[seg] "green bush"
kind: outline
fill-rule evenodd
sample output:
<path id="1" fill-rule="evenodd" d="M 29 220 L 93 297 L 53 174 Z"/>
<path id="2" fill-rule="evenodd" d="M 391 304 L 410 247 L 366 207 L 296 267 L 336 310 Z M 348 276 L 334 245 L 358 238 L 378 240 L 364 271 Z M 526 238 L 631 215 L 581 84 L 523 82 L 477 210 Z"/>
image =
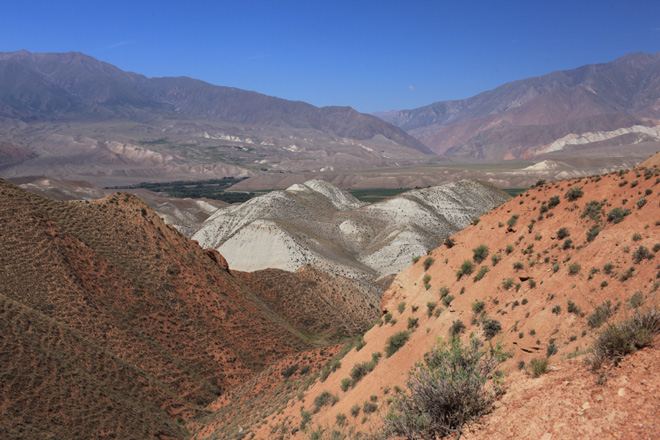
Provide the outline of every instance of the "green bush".
<path id="1" fill-rule="evenodd" d="M 385 421 L 389 435 L 414 439 L 430 439 L 443 438 L 449 435 L 460 437 L 465 424 L 478 419 L 484 414 L 490 411 L 494 397 L 491 391 L 485 388 L 486 379 L 494 372 L 498 361 L 486 352 L 481 350 L 479 341 L 472 338 L 468 345 L 463 345 L 458 338 L 453 338 L 449 344 L 442 343 L 424 356 L 424 363 L 419 362 L 410 374 L 407 383 L 410 392 L 397 397 Z"/>
<path id="2" fill-rule="evenodd" d="M 393 316 L 391 312 L 387 312 L 384 316 L 384 321 L 386 324 L 390 322 Z"/>
<path id="3" fill-rule="evenodd" d="M 489 272 L 490 268 L 486 265 L 482 266 L 481 266 L 479 270 L 473 279 L 474 281 L 475 282 L 480 281 L 485 275 L 485 274 Z"/>
<path id="4" fill-rule="evenodd" d="M 548 207 L 551 209 L 555 207 L 560 203 L 560 199 L 559 196 L 552 196 L 548 201 Z"/>
<path id="5" fill-rule="evenodd" d="M 423 265 L 425 270 L 428 270 L 433 263 L 435 262 L 434 258 L 430 257 L 428 257 L 424 260 Z"/>
<path id="6" fill-rule="evenodd" d="M 502 258 L 502 257 L 499 253 L 491 256 L 491 261 L 493 266 L 496 266 Z"/>
<path id="7" fill-rule="evenodd" d="M 587 233 L 587 241 L 589 242 L 593 241 L 600 232 L 601 230 L 601 228 L 597 226 L 593 226 Z"/>
<path id="8" fill-rule="evenodd" d="M 569 236 L 570 234 L 567 228 L 563 227 L 564 228 L 560 228 L 557 232 L 557 238 L 561 240 Z"/>
<path id="9" fill-rule="evenodd" d="M 574 275 L 580 272 L 581 268 L 581 267 L 579 264 L 575 263 L 569 265 L 569 273 L 570 275 Z"/>
<path id="10" fill-rule="evenodd" d="M 625 209 L 618 207 L 611 209 L 607 214 L 607 220 L 615 224 L 619 223 L 624 220 L 625 217 L 631 213 L 630 209 Z"/>
<path id="11" fill-rule="evenodd" d="M 446 307 L 450 307 L 449 306 L 454 299 L 455 297 L 452 295 L 448 295 L 442 298 L 443 305 Z"/>
<path id="12" fill-rule="evenodd" d="M 508 244 L 505 248 L 505 253 L 507 254 L 511 254 L 513 252 L 514 248 L 514 246 L 510 244 Z"/>
<path id="13" fill-rule="evenodd" d="M 351 386 L 353 382 L 352 381 L 350 378 L 343 378 L 341 382 L 341 388 L 344 392 L 348 390 Z"/>
<path id="14" fill-rule="evenodd" d="M 475 314 L 477 314 L 481 313 L 484 309 L 486 304 L 485 301 L 476 301 L 471 304 L 472 309 Z"/>
<path id="15" fill-rule="evenodd" d="M 513 268 L 516 270 L 520 270 L 523 269 L 524 266 L 522 262 L 514 262 L 513 264 Z"/>
<path id="16" fill-rule="evenodd" d="M 480 263 L 484 261 L 488 255 L 489 253 L 489 249 L 486 245 L 481 244 L 477 248 L 473 249 L 473 259 L 476 263 Z"/>
<path id="17" fill-rule="evenodd" d="M 385 349 L 386 357 L 390 357 L 397 351 L 404 346 L 410 336 L 410 332 L 406 331 L 401 331 L 388 338 Z"/>
<path id="18" fill-rule="evenodd" d="M 403 313 L 405 309 L 406 303 L 407 302 L 400 302 L 397 307 L 397 309 L 399 313 Z"/>
<path id="19" fill-rule="evenodd" d="M 564 197 L 568 199 L 570 201 L 574 201 L 578 199 L 583 196 L 583 194 L 582 187 L 575 186 L 577 187 L 572 187 L 567 190 Z"/>

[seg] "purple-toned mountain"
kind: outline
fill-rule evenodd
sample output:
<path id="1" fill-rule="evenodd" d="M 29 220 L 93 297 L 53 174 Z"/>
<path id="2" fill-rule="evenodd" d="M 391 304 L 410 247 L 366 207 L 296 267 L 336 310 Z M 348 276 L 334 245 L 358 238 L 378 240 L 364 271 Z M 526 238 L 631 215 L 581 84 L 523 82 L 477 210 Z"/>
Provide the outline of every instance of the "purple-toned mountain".
<path id="1" fill-rule="evenodd" d="M 303 102 L 286 100 L 235 88 L 217 86 L 190 78 L 150 78 L 129 72 L 80 53 L 36 53 L 20 52 L 0 53 L 0 127 L 4 128 L 0 141 L 18 149 L 9 165 L 0 155 L 0 170 L 12 165 L 13 171 L 3 174 L 8 177 L 39 173 L 45 166 L 70 167 L 56 175 L 71 178 L 88 174 L 139 176 L 143 180 L 153 174 L 155 152 L 160 165 L 184 178 L 198 175 L 208 177 L 208 163 L 224 163 L 218 174 L 250 174 L 245 168 L 263 168 L 284 171 L 331 169 L 386 165 L 393 161 L 409 158 L 418 160 L 433 154 L 425 145 L 402 130 L 374 116 L 360 113 L 349 107 L 317 107 Z M 82 168 L 79 161 L 100 164 L 100 169 L 92 170 Z M 149 165 L 153 171 L 135 170 Z M 128 149 L 134 154 L 123 154 Z"/>
<path id="2" fill-rule="evenodd" d="M 533 157 L 538 154 L 563 148 L 567 145 L 586 145 L 590 139 L 566 142 L 565 136 L 574 139 L 579 135 L 599 133 L 592 141 L 608 140 L 625 135 L 630 143 L 660 139 L 657 130 L 634 129 L 618 133 L 610 133 L 618 129 L 636 126 L 654 127 L 660 118 L 660 54 L 633 53 L 606 64 L 587 65 L 571 70 L 554 72 L 543 76 L 515 81 L 464 100 L 437 102 L 417 109 L 376 113 L 379 117 L 402 128 L 425 143 L 433 152 L 463 159 L 496 160 Z"/>

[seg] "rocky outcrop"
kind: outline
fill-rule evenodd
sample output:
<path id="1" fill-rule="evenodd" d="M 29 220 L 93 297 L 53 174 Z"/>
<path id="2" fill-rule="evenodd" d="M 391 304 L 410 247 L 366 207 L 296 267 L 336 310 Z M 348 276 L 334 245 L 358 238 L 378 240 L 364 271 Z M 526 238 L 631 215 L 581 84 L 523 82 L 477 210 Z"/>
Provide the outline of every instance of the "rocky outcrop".
<path id="1" fill-rule="evenodd" d="M 476 217 L 508 199 L 507 195 L 493 186 L 474 181 L 466 180 L 441 186 L 411 191 L 379 203 L 368 205 L 360 202 L 348 193 L 326 182 L 314 180 L 301 184 L 296 184 L 283 191 L 275 191 L 249 201 L 241 205 L 221 209 L 211 216 L 193 236 L 202 246 L 217 249 L 226 257 L 231 269 L 247 271 L 271 268 L 293 271 L 307 264 L 338 274 L 354 278 L 372 280 L 396 273 L 410 264 L 412 257 L 426 254 L 427 250 L 439 245 L 444 237 L 464 228 Z"/>

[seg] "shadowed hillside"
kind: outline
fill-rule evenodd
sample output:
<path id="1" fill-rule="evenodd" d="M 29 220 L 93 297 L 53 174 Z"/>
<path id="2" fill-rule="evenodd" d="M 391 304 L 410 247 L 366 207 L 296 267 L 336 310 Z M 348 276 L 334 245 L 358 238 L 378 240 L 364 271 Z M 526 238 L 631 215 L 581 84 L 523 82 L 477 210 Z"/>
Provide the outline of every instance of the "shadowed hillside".
<path id="1" fill-rule="evenodd" d="M 96 201 L 61 202 L 39 196 L 0 180 L 0 307 L 2 331 L 0 365 L 0 406 L 3 415 L 0 430 L 2 438 L 184 438 L 186 429 L 174 420 L 198 414 L 209 402 L 277 360 L 311 347 L 317 332 L 326 340 L 364 329 L 378 313 L 374 305 L 353 312 L 339 303 L 323 311 L 337 314 L 354 325 L 344 326 L 339 319 L 326 326 L 296 318 L 296 312 L 288 312 L 292 325 L 257 295 L 262 292 L 243 287 L 241 281 L 228 272 L 225 260 L 215 251 L 205 251 L 170 227 L 137 197 L 122 192 Z M 351 287 L 351 281 L 317 276 L 330 292 Z M 299 297 L 312 296 L 304 303 L 315 311 L 315 290 L 308 287 Z M 290 279 L 283 275 L 283 284 L 292 289 L 304 282 Z M 252 273 L 253 285 L 267 282 Z M 279 295 L 275 288 L 268 295 Z M 359 286 L 350 293 L 361 292 Z"/>

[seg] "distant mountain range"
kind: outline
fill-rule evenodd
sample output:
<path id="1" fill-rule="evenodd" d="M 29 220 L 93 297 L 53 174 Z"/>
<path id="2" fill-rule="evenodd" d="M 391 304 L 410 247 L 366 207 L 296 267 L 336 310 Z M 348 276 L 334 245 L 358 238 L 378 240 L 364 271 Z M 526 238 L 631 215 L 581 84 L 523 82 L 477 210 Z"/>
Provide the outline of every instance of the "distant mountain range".
<path id="1" fill-rule="evenodd" d="M 0 54 L 0 127 L 4 129 L 0 139 L 0 168 L 5 176 L 33 174 L 50 167 L 55 177 L 106 176 L 149 178 L 154 168 L 188 177 L 192 175 L 225 175 L 250 174 L 252 168 L 283 171 L 384 165 L 402 158 L 420 158 L 433 153 L 420 142 L 400 129 L 371 115 L 360 113 L 349 107 L 316 107 L 306 103 L 290 101 L 234 88 L 216 86 L 190 78 L 151 78 L 128 72 L 78 52 L 37 54 L 22 51 Z"/>
<path id="2" fill-rule="evenodd" d="M 65 180 L 84 180 L 103 186 L 162 180 L 189 180 L 231 176 L 251 176 L 297 172 L 321 173 L 455 161 L 545 160 L 548 153 L 576 156 L 590 148 L 602 157 L 610 154 L 603 147 L 636 145 L 649 142 L 660 145 L 660 54 L 633 53 L 607 64 L 591 65 L 509 83 L 465 100 L 437 102 L 417 109 L 364 114 L 349 107 L 318 107 L 302 102 L 290 101 L 240 89 L 217 86 L 190 78 L 150 78 L 126 71 L 78 52 L 37 54 L 23 51 L 0 54 L 0 176 L 7 178 L 44 175 Z"/>
<path id="3" fill-rule="evenodd" d="M 379 117 L 403 129 L 421 141 L 436 153 L 459 159 L 495 160 L 528 159 L 545 152 L 559 149 L 552 143 L 586 133 L 611 132 L 617 129 L 637 126 L 654 127 L 660 121 L 660 54 L 633 53 L 606 64 L 587 65 L 571 70 L 554 72 L 543 76 L 515 81 L 464 100 L 436 102 L 416 109 L 375 113 Z M 658 131 L 633 130 L 633 133 L 608 133 L 593 142 L 608 141 L 629 144 L 660 139 Z"/>

